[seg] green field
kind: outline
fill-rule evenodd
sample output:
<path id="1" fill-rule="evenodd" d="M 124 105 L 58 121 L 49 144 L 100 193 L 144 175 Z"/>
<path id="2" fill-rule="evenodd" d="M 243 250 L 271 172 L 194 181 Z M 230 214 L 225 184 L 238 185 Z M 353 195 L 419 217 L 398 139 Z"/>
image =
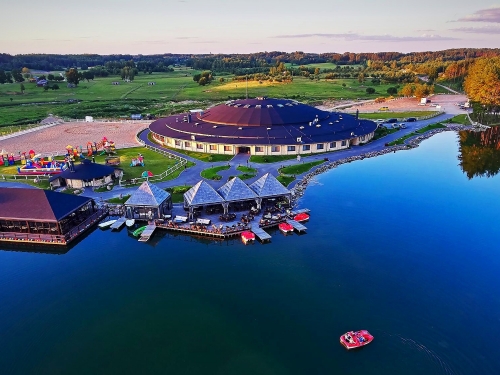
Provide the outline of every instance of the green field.
<path id="1" fill-rule="evenodd" d="M 286 187 L 293 181 L 295 180 L 295 177 L 286 175 L 279 175 L 278 174 L 277 179 L 280 183 Z"/>
<path id="2" fill-rule="evenodd" d="M 325 162 L 322 159 L 321 161 L 317 161 L 305 163 L 302 163 L 285 167 L 279 169 L 279 173 L 282 174 L 292 175 L 296 175 L 304 173 L 308 171 L 312 168 Z"/>
<path id="3" fill-rule="evenodd" d="M 213 180 L 219 180 L 222 178 L 218 173 L 219 171 L 226 170 L 230 168 L 231 167 L 227 165 L 225 166 L 220 166 L 216 167 L 208 168 L 204 170 L 200 173 L 202 178 Z"/>
<path id="4" fill-rule="evenodd" d="M 58 83 L 60 89 L 47 91 L 33 83 L 24 82 L 25 92 L 21 94 L 20 83 L 0 85 L 0 125 L 18 125 L 37 122 L 51 114 L 68 118 L 83 118 L 87 115 L 110 118 L 128 117 L 134 113 L 150 113 L 159 116 L 182 112 L 188 109 L 205 107 L 211 103 L 216 103 L 230 99 L 245 98 L 245 84 L 233 82 L 231 76 L 224 76 L 227 81 L 222 84 L 218 82 L 219 76 L 208 86 L 200 86 L 191 78 L 198 72 L 188 68 L 165 73 L 141 74 L 135 77 L 134 82 L 126 83 L 117 76 L 98 78 L 90 82 L 82 81 L 77 88 L 68 88 L 65 82 Z M 267 82 L 252 84 L 248 91 L 249 97 L 265 96 L 283 98 L 291 98 L 310 103 L 336 98 L 374 98 L 387 95 L 386 91 L 391 85 L 385 84 L 373 86 L 369 80 L 362 84 L 355 79 L 340 79 L 325 81 L 323 73 L 318 81 L 303 77 L 295 77 L 292 83 L 272 83 Z M 370 95 L 366 94 L 366 87 L 374 87 L 377 93 Z M 111 85 L 115 81 L 119 81 L 120 85 Z M 155 85 L 148 85 L 148 82 L 155 82 Z"/>
<path id="5" fill-rule="evenodd" d="M 192 186 L 186 185 L 179 185 L 181 186 L 176 186 L 169 188 L 164 189 L 171 194 L 173 203 L 182 203 L 183 201 L 183 197 L 184 193 L 188 191 Z"/>
<path id="6" fill-rule="evenodd" d="M 463 114 L 464 115 L 458 115 L 448 120 L 447 119 L 447 123 L 461 124 L 464 125 L 471 125 L 471 124 L 467 115 Z"/>
<path id="7" fill-rule="evenodd" d="M 431 124 L 424 127 L 406 135 L 387 144 L 387 145 L 391 146 L 396 145 L 402 145 L 407 139 L 412 137 L 416 135 L 422 134 L 434 129 L 445 128 L 445 126 L 440 123 L 434 123 L 436 124 Z"/>

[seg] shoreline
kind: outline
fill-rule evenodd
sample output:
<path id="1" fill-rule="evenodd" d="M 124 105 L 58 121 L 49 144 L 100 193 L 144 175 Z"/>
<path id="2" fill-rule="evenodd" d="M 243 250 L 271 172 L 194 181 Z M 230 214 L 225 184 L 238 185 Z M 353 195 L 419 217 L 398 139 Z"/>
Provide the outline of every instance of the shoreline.
<path id="1" fill-rule="evenodd" d="M 458 131 L 475 129 L 473 126 L 461 125 L 450 125 L 445 128 L 434 129 L 421 135 L 415 136 L 407 139 L 403 145 L 388 146 L 381 150 L 368 152 L 363 154 L 348 157 L 338 160 L 329 162 L 322 164 L 312 171 L 303 176 L 300 180 L 297 181 L 292 189 L 292 197 L 291 208 L 297 208 L 300 198 L 304 195 L 309 184 L 315 176 L 322 174 L 343 164 L 350 163 L 354 161 L 362 160 L 379 156 L 404 150 L 410 150 L 418 147 L 423 141 L 428 139 L 436 134 L 449 131 Z"/>

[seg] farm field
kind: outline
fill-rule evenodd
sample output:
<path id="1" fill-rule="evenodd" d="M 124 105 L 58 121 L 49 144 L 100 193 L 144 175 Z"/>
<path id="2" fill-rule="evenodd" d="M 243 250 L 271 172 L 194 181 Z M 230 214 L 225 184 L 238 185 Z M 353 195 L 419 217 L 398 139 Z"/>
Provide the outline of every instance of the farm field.
<path id="1" fill-rule="evenodd" d="M 191 79 L 198 71 L 186 69 L 165 73 L 141 74 L 135 77 L 134 81 L 129 83 L 123 81 L 117 76 L 98 78 L 90 82 L 82 81 L 77 88 L 67 88 L 65 82 L 58 83 L 60 90 L 45 90 L 32 83 L 24 82 L 25 92 L 21 93 L 20 84 L 10 84 L 0 85 L 0 126 L 20 125 L 37 122 L 51 114 L 69 118 L 83 118 L 88 115 L 98 118 L 112 118 L 127 117 L 134 113 L 149 113 L 161 116 L 181 112 L 188 109 L 204 107 L 211 103 L 245 97 L 246 89 L 245 82 L 234 83 L 231 76 L 216 76 L 211 85 L 201 86 Z M 303 77 L 295 77 L 292 83 L 263 82 L 249 81 L 248 97 L 265 96 L 283 98 L 292 98 L 308 103 L 314 103 L 329 99 L 352 99 L 361 97 L 369 99 L 387 95 L 386 91 L 391 85 L 373 85 L 368 81 L 362 84 L 355 79 L 339 79 L 326 81 L 323 74 L 318 81 Z M 374 87 L 377 93 L 370 95 L 366 94 L 366 87 Z M 224 77 L 226 81 L 222 84 L 217 80 Z M 155 82 L 155 85 L 148 85 L 148 82 Z M 120 85 L 111 85 L 116 81 Z"/>

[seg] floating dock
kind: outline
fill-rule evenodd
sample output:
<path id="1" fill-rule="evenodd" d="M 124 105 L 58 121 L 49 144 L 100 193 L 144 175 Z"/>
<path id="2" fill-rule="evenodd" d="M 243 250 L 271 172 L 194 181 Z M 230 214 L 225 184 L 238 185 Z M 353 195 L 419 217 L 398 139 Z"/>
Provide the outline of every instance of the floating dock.
<path id="1" fill-rule="evenodd" d="M 260 227 L 256 227 L 251 229 L 251 231 L 258 237 L 260 241 L 264 242 L 266 241 L 270 241 L 272 237 L 265 231 L 261 228 Z"/>
<path id="2" fill-rule="evenodd" d="M 310 209 L 306 208 L 302 209 L 300 209 L 292 211 L 291 212 L 290 214 L 294 216 L 301 213 L 309 213 L 310 211 Z"/>
<path id="3" fill-rule="evenodd" d="M 141 236 L 138 241 L 141 242 L 146 242 L 149 240 L 156 228 L 156 225 L 152 224 L 151 224 L 146 227 L 146 229 L 142 232 Z"/>
<path id="4" fill-rule="evenodd" d="M 306 227 L 298 222 L 294 220 L 286 220 L 286 222 L 292 226 L 293 226 L 293 228 L 299 232 L 299 233 L 307 230 L 307 227 Z"/>
<path id="5" fill-rule="evenodd" d="M 121 228 L 125 223 L 127 219 L 125 217 L 121 217 L 112 224 L 110 228 L 112 229 L 110 230 L 117 230 Z"/>

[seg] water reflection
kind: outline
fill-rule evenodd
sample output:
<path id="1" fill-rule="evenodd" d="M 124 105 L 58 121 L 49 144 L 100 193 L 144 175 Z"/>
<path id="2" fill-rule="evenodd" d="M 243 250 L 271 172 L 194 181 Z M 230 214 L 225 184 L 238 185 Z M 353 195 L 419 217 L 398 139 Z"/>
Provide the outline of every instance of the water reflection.
<path id="1" fill-rule="evenodd" d="M 493 127 L 482 132 L 464 131 L 459 131 L 460 143 L 460 153 L 459 158 L 460 162 L 460 166 L 469 179 L 476 177 L 491 177 L 496 175 L 500 170 L 500 127 Z"/>

